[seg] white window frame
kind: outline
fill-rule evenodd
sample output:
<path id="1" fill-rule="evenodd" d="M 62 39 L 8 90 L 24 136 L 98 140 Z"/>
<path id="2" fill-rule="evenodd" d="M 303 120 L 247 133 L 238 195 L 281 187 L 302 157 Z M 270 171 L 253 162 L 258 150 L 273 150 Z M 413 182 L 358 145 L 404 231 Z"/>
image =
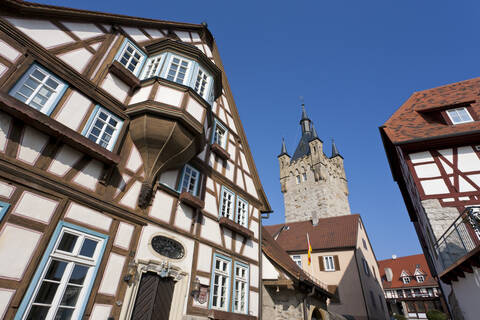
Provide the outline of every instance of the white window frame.
<path id="1" fill-rule="evenodd" d="M 214 254 L 212 269 L 211 289 L 210 300 L 210 309 L 216 309 L 225 311 L 229 311 L 230 286 L 231 272 L 231 267 L 232 263 L 231 259 L 218 254 Z M 216 269 L 217 261 L 223 266 L 224 263 L 227 266 L 226 271 Z M 222 288 L 219 282 L 215 281 L 218 279 L 220 281 L 225 278 L 224 295 L 222 295 Z M 218 297 L 216 301 L 214 301 L 214 297 Z M 223 298 L 224 305 L 221 304 Z"/>
<path id="2" fill-rule="evenodd" d="M 187 164 L 183 167 L 182 176 L 179 186 L 178 190 L 180 193 L 185 191 L 186 192 L 190 193 L 195 196 L 197 196 L 198 192 L 198 187 L 201 175 L 199 171 L 195 168 Z M 190 186 L 193 179 L 193 190 L 190 190 Z M 187 183 L 187 187 L 188 188 L 184 189 L 184 184 Z M 186 172 L 190 169 L 190 173 Z M 191 174 L 194 172 L 195 176 Z"/>
<path id="3" fill-rule="evenodd" d="M 227 141 L 228 133 L 228 131 L 226 127 L 221 124 L 216 120 L 215 119 L 215 124 L 212 132 L 212 144 L 216 143 L 221 147 L 225 149 Z M 220 132 L 217 132 L 217 129 L 220 129 Z"/>
<path id="4" fill-rule="evenodd" d="M 220 208 L 220 215 L 229 219 L 233 221 L 235 216 L 235 193 L 223 186 L 222 189 Z"/>
<path id="5" fill-rule="evenodd" d="M 446 112 L 449 118 L 454 125 L 459 124 L 465 123 L 472 122 L 474 121 L 471 115 L 468 111 L 466 107 L 459 107 L 461 108 L 457 108 L 446 110 Z M 452 118 L 452 113 L 456 113 L 459 119 L 461 118 L 459 112 L 460 110 L 465 111 L 465 112 L 469 119 L 465 120 L 455 121 L 453 117 Z"/>
<path id="6" fill-rule="evenodd" d="M 71 283 L 71 287 L 82 287 L 74 306 L 69 308 L 74 310 L 71 319 L 80 319 L 83 315 L 84 309 L 89 298 L 95 275 L 101 261 L 108 237 L 103 235 L 101 236 L 95 232 L 63 222 L 61 222 L 55 231 L 51 241 L 36 273 L 29 287 L 16 315 L 15 319 L 26 319 L 33 305 L 43 305 L 39 303 L 34 302 L 41 287 L 44 282 L 55 283 L 59 283 L 54 296 L 50 304 L 43 304 L 51 306 L 45 319 L 50 320 L 54 318 L 59 308 L 73 270 L 76 265 L 87 266 L 88 270 L 81 286 Z M 67 264 L 59 281 L 53 280 L 45 279 L 46 274 L 53 260 L 66 262 Z M 67 233 L 78 237 L 71 252 L 64 251 L 57 249 L 63 237 Z M 86 238 L 98 242 L 91 257 L 81 256 L 80 251 Z"/>
<path id="7" fill-rule="evenodd" d="M 168 65 L 165 71 L 165 79 L 166 79 L 173 82 L 188 86 L 190 83 L 189 78 L 192 71 L 193 64 L 192 60 L 191 60 L 180 55 L 175 54 L 171 54 L 169 58 Z M 174 79 L 169 79 L 169 74 L 173 64 L 174 64 L 174 59 L 179 59 L 178 67 L 173 78 Z M 182 82 L 176 81 L 178 80 L 178 76 L 180 73 L 180 67 L 182 66 L 182 62 L 186 62 L 187 64 L 185 73 Z"/>
<path id="8" fill-rule="evenodd" d="M 410 282 L 410 277 L 406 276 L 404 276 L 403 275 L 402 280 L 404 284 L 409 284 Z"/>
<path id="9" fill-rule="evenodd" d="M 145 64 L 143 68 L 141 79 L 148 79 L 154 77 L 159 76 L 164 64 L 166 56 L 166 54 L 160 54 L 150 57 L 148 57 Z M 154 65 L 156 66 L 152 68 L 153 64 Z"/>
<path id="10" fill-rule="evenodd" d="M 248 300 L 249 292 L 249 265 L 236 261 L 234 264 L 234 269 L 233 278 L 234 282 L 232 311 L 236 313 L 248 314 L 248 308 L 249 298 Z M 243 270 L 244 275 L 238 275 L 236 270 Z M 244 308 L 237 308 L 239 303 Z M 243 285 L 239 289 L 239 284 Z M 240 300 L 237 299 L 240 295 Z M 241 300 L 243 297 L 243 301 Z"/>
<path id="11" fill-rule="evenodd" d="M 323 257 L 324 271 L 335 271 L 335 266 L 334 257 L 332 256 L 325 256 Z"/>
<path id="12" fill-rule="evenodd" d="M 302 268 L 302 262 L 301 255 L 294 255 L 293 254 L 292 259 L 300 268 Z"/>
<path id="13" fill-rule="evenodd" d="M 10 91 L 9 94 L 18 100 L 47 115 L 51 114 L 56 105 L 68 86 L 65 82 L 48 71 L 44 68 L 37 64 L 33 64 L 22 76 L 20 79 Z M 44 105 L 39 108 L 33 106 L 34 100 L 40 93 L 41 90 L 45 88 L 51 92 L 50 97 L 48 97 Z M 19 91 L 24 87 L 24 86 L 33 92 L 28 96 L 27 96 Z M 29 78 L 38 83 L 37 87 L 33 88 L 27 85 Z M 35 71 L 39 72 L 45 76 L 41 81 L 33 76 Z M 53 88 L 47 84 L 48 79 L 57 83 L 57 87 Z M 21 100 L 19 96 L 25 97 L 25 101 Z"/>
<path id="14" fill-rule="evenodd" d="M 116 60 L 129 71 L 133 73 L 133 74 L 137 76 L 140 72 L 147 57 L 146 54 L 133 43 L 129 40 L 125 39 L 121 49 L 118 53 L 115 59 Z M 124 55 L 128 48 L 132 48 L 133 51 L 130 55 L 125 64 L 122 61 L 122 57 L 123 59 Z M 137 52 L 140 56 L 133 70 L 130 70 L 129 67 L 132 63 L 132 62 L 135 58 L 134 56 Z"/>
<path id="15" fill-rule="evenodd" d="M 425 281 L 425 277 L 422 275 L 417 275 L 416 278 L 417 282 L 422 283 Z"/>
<path id="16" fill-rule="evenodd" d="M 247 228 L 248 228 L 248 213 L 249 205 L 247 201 L 238 196 L 237 195 L 236 206 L 236 213 L 235 222 Z"/>
<path id="17" fill-rule="evenodd" d="M 105 148 L 110 151 L 112 150 L 115 144 L 119 134 L 123 125 L 123 121 L 118 117 L 108 110 L 98 105 L 97 108 L 92 114 L 89 120 L 82 133 L 82 134 L 95 143 Z M 108 142 L 107 146 L 102 146 L 100 143 L 105 133 L 108 134 L 108 132 L 106 132 L 107 126 L 113 126 L 106 123 L 111 119 L 116 120 L 117 124 Z M 98 120 L 104 123 L 104 126 L 101 128 L 100 133 L 95 140 L 90 139 L 90 135 L 95 136 L 92 132 L 95 126 Z M 101 113 L 108 115 L 106 120 L 99 118 Z"/>

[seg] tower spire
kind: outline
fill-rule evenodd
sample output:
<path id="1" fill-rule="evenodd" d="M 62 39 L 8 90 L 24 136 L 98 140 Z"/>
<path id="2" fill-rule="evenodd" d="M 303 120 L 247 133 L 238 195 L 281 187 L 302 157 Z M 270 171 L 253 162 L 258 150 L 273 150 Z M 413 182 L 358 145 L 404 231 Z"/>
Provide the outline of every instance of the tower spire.
<path id="1" fill-rule="evenodd" d="M 337 148 L 333 138 L 332 139 L 332 153 L 331 158 L 338 156 L 341 156 Z"/>
<path id="2" fill-rule="evenodd" d="M 302 109 L 302 116 L 300 122 L 301 127 L 302 131 L 302 136 L 311 132 L 311 121 L 308 117 L 305 109 L 305 105 L 302 97 L 302 105 L 301 103 Z"/>
<path id="3" fill-rule="evenodd" d="M 289 155 L 288 154 L 286 147 L 284 138 L 282 136 L 282 143 L 281 152 L 279 156 L 285 155 Z"/>
<path id="4" fill-rule="evenodd" d="M 311 140 L 318 139 L 319 139 L 318 135 L 313 123 L 311 123 L 312 136 Z"/>

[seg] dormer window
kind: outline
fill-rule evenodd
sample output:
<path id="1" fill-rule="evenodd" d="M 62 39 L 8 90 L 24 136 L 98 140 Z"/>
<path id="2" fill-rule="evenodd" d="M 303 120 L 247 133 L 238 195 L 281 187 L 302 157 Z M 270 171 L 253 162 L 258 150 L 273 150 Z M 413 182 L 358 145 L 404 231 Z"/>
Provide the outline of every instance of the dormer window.
<path id="1" fill-rule="evenodd" d="M 138 75 L 142 67 L 143 62 L 146 58 L 146 54 L 144 53 L 131 42 L 127 39 L 126 39 L 120 51 L 116 58 L 119 62 L 121 64 L 127 69 L 135 75 Z"/>
<path id="2" fill-rule="evenodd" d="M 458 108 L 447 110 L 446 111 L 449 117 L 449 118 L 454 125 L 457 124 L 472 122 L 474 121 L 472 117 L 465 106 L 460 108 Z"/>
<path id="3" fill-rule="evenodd" d="M 416 276 L 416 278 L 417 282 L 422 283 L 423 283 L 425 279 L 423 275 L 418 275 L 420 276 Z"/>
<path id="4" fill-rule="evenodd" d="M 402 280 L 404 284 L 409 284 L 410 282 L 410 277 L 404 276 L 406 277 L 402 277 Z"/>

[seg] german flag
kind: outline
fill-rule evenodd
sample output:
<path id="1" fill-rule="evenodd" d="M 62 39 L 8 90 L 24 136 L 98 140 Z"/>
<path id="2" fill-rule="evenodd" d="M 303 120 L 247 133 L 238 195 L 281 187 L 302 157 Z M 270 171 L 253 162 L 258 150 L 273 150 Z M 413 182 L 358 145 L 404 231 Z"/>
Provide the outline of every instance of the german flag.
<path id="1" fill-rule="evenodd" d="M 311 263 L 311 256 L 312 248 L 310 242 L 308 233 L 307 232 L 307 237 L 308 253 L 308 265 L 312 264 Z"/>

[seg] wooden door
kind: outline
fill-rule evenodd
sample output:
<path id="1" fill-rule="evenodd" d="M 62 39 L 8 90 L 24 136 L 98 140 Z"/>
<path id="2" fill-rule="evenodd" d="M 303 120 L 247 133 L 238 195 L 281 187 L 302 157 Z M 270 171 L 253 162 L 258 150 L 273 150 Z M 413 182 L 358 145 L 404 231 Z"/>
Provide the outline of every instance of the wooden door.
<path id="1" fill-rule="evenodd" d="M 174 289 L 174 283 L 173 279 L 169 277 L 163 278 L 156 273 L 148 272 L 142 275 L 139 288 L 135 302 L 135 304 L 131 320 L 168 320 L 171 306 Z"/>

